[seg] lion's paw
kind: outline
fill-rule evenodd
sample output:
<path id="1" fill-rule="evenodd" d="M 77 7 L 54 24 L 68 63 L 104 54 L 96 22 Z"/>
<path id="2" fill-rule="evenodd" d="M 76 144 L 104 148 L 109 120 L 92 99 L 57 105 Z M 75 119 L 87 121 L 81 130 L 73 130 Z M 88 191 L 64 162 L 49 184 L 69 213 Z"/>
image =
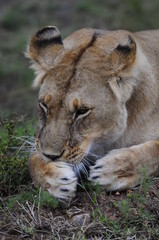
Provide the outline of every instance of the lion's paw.
<path id="1" fill-rule="evenodd" d="M 103 185 L 106 190 L 109 191 L 123 190 L 129 188 L 135 187 L 138 184 L 139 180 L 139 175 L 137 171 L 136 172 L 137 167 L 134 160 L 135 155 L 133 151 L 125 150 L 113 150 L 111 153 L 106 156 L 98 160 L 97 161 L 96 165 L 91 167 L 90 170 L 90 174 L 88 180 L 95 184 Z"/>
<path id="2" fill-rule="evenodd" d="M 71 200 L 75 195 L 76 190 L 77 186 L 77 178 L 73 169 L 70 165 L 69 165 L 65 163 L 61 162 L 59 163 L 50 163 L 47 165 L 47 169 L 45 174 L 44 181 L 42 185 L 43 189 L 46 190 L 53 196 L 64 202 L 70 202 Z"/>

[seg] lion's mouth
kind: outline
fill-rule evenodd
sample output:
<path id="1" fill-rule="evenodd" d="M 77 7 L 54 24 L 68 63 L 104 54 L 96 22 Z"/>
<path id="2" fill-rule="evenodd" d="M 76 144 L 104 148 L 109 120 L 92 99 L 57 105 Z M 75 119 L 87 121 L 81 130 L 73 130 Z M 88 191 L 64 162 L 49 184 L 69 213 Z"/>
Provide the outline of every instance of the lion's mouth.
<path id="1" fill-rule="evenodd" d="M 71 149 L 67 149 L 67 150 L 62 152 L 60 156 L 57 156 L 57 157 L 50 154 L 45 154 L 47 153 L 42 152 L 38 141 L 35 141 L 36 150 L 37 150 L 45 161 L 50 161 L 50 160 L 54 162 L 64 162 L 72 166 L 74 171 L 76 175 L 79 179 L 86 178 L 89 176 L 89 168 L 95 164 L 97 159 L 100 157 L 90 152 L 86 153 L 81 150 L 82 149 L 77 148 Z"/>

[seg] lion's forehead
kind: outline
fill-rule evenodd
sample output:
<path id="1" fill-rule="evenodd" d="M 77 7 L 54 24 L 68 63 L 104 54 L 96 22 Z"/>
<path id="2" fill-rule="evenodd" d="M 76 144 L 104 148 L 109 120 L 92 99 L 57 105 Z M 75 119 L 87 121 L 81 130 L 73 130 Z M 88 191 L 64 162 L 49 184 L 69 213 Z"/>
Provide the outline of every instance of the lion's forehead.
<path id="1" fill-rule="evenodd" d="M 48 106 L 52 108 L 54 112 L 60 112 L 62 108 L 65 112 L 69 113 L 70 111 L 74 113 L 75 107 L 75 103 L 77 100 L 78 104 L 77 103 L 78 107 L 83 107 L 94 108 L 98 103 L 99 102 L 104 105 L 107 101 L 111 102 L 111 97 L 112 99 L 111 93 L 105 84 L 104 84 L 98 80 L 91 74 L 85 74 L 76 74 L 70 79 L 67 80 L 65 84 L 60 83 L 54 79 L 54 75 L 50 76 L 45 79 L 40 91 L 40 98 L 44 99 Z M 97 92 L 101 92 L 98 95 Z"/>
<path id="2" fill-rule="evenodd" d="M 75 79 L 75 77 L 71 78 L 73 79 L 67 81 L 66 84 L 60 84 L 55 81 L 53 80 L 55 79 L 48 79 L 46 78 L 42 86 L 41 87 L 40 92 L 39 94 L 41 99 L 47 99 L 51 100 L 49 102 L 54 104 L 60 104 L 60 102 L 62 102 L 71 108 L 72 102 L 76 99 L 78 99 L 80 104 L 91 95 L 95 94 L 96 90 L 96 89 L 95 85 L 91 86 L 91 81 L 81 78 L 83 79 Z M 51 98 L 49 97 L 50 95 L 51 97 Z"/>

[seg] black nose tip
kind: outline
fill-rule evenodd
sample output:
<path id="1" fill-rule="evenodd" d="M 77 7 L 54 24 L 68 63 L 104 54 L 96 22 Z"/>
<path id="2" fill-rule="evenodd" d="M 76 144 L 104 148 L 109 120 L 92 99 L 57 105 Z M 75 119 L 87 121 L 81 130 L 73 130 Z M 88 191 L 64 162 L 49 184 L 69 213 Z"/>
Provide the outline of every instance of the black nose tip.
<path id="1" fill-rule="evenodd" d="M 52 155 L 43 153 L 44 156 L 52 160 L 53 161 L 54 161 L 60 157 L 60 155 Z"/>

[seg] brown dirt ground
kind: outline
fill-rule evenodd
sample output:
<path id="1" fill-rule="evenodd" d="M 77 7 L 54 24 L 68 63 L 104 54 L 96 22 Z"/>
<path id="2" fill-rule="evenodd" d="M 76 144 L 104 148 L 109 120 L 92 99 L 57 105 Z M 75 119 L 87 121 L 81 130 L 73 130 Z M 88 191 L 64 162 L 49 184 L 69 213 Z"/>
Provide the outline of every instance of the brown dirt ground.
<path id="1" fill-rule="evenodd" d="M 23 205 L 19 203 L 12 213 L 6 208 L 4 207 L 3 211 L 0 211 L 1 226 L 0 235 L 0 239 L 7 240 L 17 239 L 17 240 L 25 238 L 28 239 L 46 239 L 44 240 L 59 239 L 61 240 L 66 239 L 148 239 L 155 240 L 159 239 L 159 222 L 159 179 L 156 179 L 150 187 L 148 191 L 144 192 L 140 186 L 133 190 L 129 190 L 121 193 L 117 192 L 109 194 L 102 190 L 98 193 L 93 191 L 79 189 L 75 198 L 69 207 L 60 206 L 54 209 L 48 208 L 40 208 L 36 207 L 31 203 L 27 202 Z M 120 207 L 124 200 L 129 203 L 127 208 L 123 209 Z M 142 198 L 144 195 L 144 204 L 142 204 Z M 133 227 L 135 227 L 135 232 L 131 232 Z M 152 215 L 153 215 L 152 219 L 147 219 Z M 149 232 L 150 230 L 155 232 L 153 234 Z M 138 200 L 134 197 L 138 195 Z M 108 220 L 104 220 L 105 216 Z M 4 225 L 2 223 L 5 218 Z"/>

